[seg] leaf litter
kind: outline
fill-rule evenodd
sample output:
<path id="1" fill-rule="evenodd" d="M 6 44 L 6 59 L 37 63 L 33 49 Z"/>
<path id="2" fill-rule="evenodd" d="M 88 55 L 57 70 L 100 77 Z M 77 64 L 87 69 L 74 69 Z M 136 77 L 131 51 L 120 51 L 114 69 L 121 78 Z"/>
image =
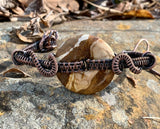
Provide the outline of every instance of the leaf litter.
<path id="1" fill-rule="evenodd" d="M 28 21 L 28 22 L 24 24 L 24 25 L 17 29 L 13 29 L 14 34 L 22 41 L 26 43 L 32 43 L 38 40 L 42 37 L 45 28 L 49 28 L 57 24 L 64 23 L 62 22 L 80 19 L 102 20 L 129 19 L 133 19 L 137 18 L 148 19 L 152 19 L 159 18 L 160 16 L 160 2 L 155 0 L 127 0 L 123 1 L 119 0 L 1 0 L 0 3 L 0 21 L 6 21 L 4 20 L 15 21 Z"/>

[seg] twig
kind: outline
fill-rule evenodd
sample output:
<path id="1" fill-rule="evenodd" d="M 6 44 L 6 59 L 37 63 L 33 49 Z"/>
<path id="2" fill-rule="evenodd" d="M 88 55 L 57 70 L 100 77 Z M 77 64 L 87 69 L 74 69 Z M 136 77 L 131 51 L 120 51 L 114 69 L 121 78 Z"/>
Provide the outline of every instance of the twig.
<path id="1" fill-rule="evenodd" d="M 160 73 L 155 70 L 151 69 L 147 72 L 153 73 L 151 74 L 155 75 L 159 80 L 160 78 Z"/>
<path id="2" fill-rule="evenodd" d="M 87 0 L 82 0 L 89 4 L 103 10 L 113 12 L 111 13 L 115 13 L 122 14 L 122 12 L 114 9 L 110 9 L 110 8 L 97 5 Z"/>
<path id="3" fill-rule="evenodd" d="M 144 119 L 151 119 L 160 120 L 160 117 L 141 117 Z"/>

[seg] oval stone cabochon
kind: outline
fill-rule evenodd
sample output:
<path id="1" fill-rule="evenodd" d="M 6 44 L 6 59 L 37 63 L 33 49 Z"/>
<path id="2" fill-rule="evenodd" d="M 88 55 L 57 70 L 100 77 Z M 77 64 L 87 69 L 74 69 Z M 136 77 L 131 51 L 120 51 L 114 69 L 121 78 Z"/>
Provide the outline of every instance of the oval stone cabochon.
<path id="1" fill-rule="evenodd" d="M 76 37 L 72 38 L 69 39 L 61 44 L 57 51 L 56 56 L 56 57 L 58 61 L 73 62 L 82 60 L 87 59 L 111 59 L 114 57 L 114 53 L 110 46 L 103 40 L 94 36 L 89 35 L 87 34 L 83 34 L 85 35 L 80 35 Z M 112 81 L 114 74 L 112 70 L 91 70 L 89 71 L 78 72 L 68 73 L 57 73 L 58 78 L 61 82 L 67 89 L 76 93 L 85 94 L 92 94 L 100 91 L 106 87 Z"/>

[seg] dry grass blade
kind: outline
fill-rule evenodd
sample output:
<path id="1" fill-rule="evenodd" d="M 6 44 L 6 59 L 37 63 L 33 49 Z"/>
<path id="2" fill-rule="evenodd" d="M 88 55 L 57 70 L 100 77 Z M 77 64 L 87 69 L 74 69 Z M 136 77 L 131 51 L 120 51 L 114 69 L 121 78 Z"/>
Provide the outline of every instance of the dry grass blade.
<path id="1" fill-rule="evenodd" d="M 160 120 L 160 117 L 141 117 L 144 119 L 153 119 Z"/>
<path id="2" fill-rule="evenodd" d="M 87 0 L 82 0 L 89 4 L 103 10 L 108 11 L 112 13 L 115 13 L 122 14 L 122 12 L 114 9 L 108 8 L 110 7 L 105 7 L 97 5 Z"/>
<path id="3" fill-rule="evenodd" d="M 147 119 L 156 121 L 156 122 L 160 123 L 160 117 L 142 117 L 143 119 Z"/>

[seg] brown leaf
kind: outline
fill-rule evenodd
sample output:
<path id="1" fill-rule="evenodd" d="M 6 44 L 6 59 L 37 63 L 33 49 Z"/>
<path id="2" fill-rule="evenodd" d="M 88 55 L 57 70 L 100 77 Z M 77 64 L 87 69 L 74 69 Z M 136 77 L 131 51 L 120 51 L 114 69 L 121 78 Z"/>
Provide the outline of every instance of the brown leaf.
<path id="1" fill-rule="evenodd" d="M 56 13 L 62 13 L 63 11 L 68 12 L 69 10 L 72 11 L 77 10 L 79 9 L 79 5 L 77 1 L 76 3 L 76 0 L 33 0 L 28 6 L 25 10 L 26 13 L 28 14 L 32 12 L 36 12 L 35 11 L 39 13 L 48 13 L 52 10 Z"/>
<path id="2" fill-rule="evenodd" d="M 154 19 L 154 18 L 150 12 L 147 10 L 142 9 L 138 10 L 132 10 L 128 12 L 122 14 L 125 16 L 133 17 L 142 18 L 147 18 Z"/>
<path id="3" fill-rule="evenodd" d="M 23 15 L 24 13 L 25 12 L 21 9 L 23 8 L 21 8 L 17 6 L 17 7 L 12 9 L 12 11 L 18 15 Z"/>
<path id="4" fill-rule="evenodd" d="M 64 22 L 62 21 L 66 21 L 65 17 L 63 16 L 67 14 L 67 13 L 63 12 L 65 13 L 56 13 L 56 14 L 51 11 L 51 12 L 46 15 L 47 14 L 43 14 L 39 15 L 37 13 L 37 17 L 31 19 L 30 22 L 22 26 L 18 29 L 17 28 L 14 32 L 14 30 L 11 31 L 16 34 L 19 39 L 24 42 L 31 43 L 32 43 L 42 38 L 43 34 L 43 29 L 46 28 L 50 27 L 54 24 L 58 24 Z"/>
<path id="5" fill-rule="evenodd" d="M 8 16 L 9 17 L 13 14 L 15 13 L 19 15 L 22 15 L 23 13 L 23 9 L 22 9 L 17 1 L 9 0 L 1 0 L 0 3 L 0 12 L 1 12 L 5 15 L 3 16 Z"/>
<path id="6" fill-rule="evenodd" d="M 58 24 L 64 22 L 62 21 L 66 21 L 66 18 L 63 16 L 67 14 L 68 13 L 58 13 L 56 14 L 52 12 L 54 11 L 52 11 L 46 15 L 42 18 L 41 19 L 40 24 L 42 28 L 46 27 L 50 27 L 54 25 L 54 24 Z"/>
<path id="7" fill-rule="evenodd" d="M 23 7 L 27 7 L 33 0 L 17 0 L 19 1 L 19 4 L 20 2 Z"/>
<path id="8" fill-rule="evenodd" d="M 37 18 L 34 18 L 30 21 L 31 22 L 26 24 L 20 28 L 16 30 L 16 34 L 20 40 L 24 41 L 22 42 L 32 43 L 40 39 L 41 39 L 42 35 L 43 35 L 43 31 L 40 26 L 40 24 L 41 18 L 39 17 L 35 17 Z"/>
<path id="9" fill-rule="evenodd" d="M 30 75 L 20 70 L 15 68 L 12 68 L 8 70 L 3 73 L 4 78 L 5 77 L 18 78 L 23 78 L 30 77 Z"/>
<path id="10" fill-rule="evenodd" d="M 2 7 L 6 9 L 12 9 L 16 7 L 18 5 L 15 1 L 11 0 L 0 0 L 0 7 Z"/>
<path id="11" fill-rule="evenodd" d="M 33 43 L 33 40 L 28 37 L 21 35 L 23 34 L 19 31 L 17 31 L 17 34 L 18 38 L 24 42 Z"/>
<path id="12" fill-rule="evenodd" d="M 123 12 L 130 11 L 133 5 L 132 6 L 132 2 L 126 1 L 119 3 L 117 7 L 115 9 L 120 11 Z"/>
<path id="13" fill-rule="evenodd" d="M 28 30 L 29 31 L 20 30 L 22 29 L 18 30 L 17 31 L 16 33 L 18 37 L 21 41 L 28 43 L 32 43 L 38 40 L 43 36 L 41 35 L 33 36 L 31 32 Z"/>
<path id="14" fill-rule="evenodd" d="M 36 12 L 41 13 L 42 11 L 43 4 L 43 0 L 33 0 L 28 6 L 25 10 L 26 15 L 27 14 L 30 14 L 32 12 Z"/>
<path id="15" fill-rule="evenodd" d="M 58 1 L 58 6 L 64 11 L 66 12 L 71 11 L 75 11 L 79 9 L 79 4 L 74 0 L 58 0 L 57 3 Z"/>

